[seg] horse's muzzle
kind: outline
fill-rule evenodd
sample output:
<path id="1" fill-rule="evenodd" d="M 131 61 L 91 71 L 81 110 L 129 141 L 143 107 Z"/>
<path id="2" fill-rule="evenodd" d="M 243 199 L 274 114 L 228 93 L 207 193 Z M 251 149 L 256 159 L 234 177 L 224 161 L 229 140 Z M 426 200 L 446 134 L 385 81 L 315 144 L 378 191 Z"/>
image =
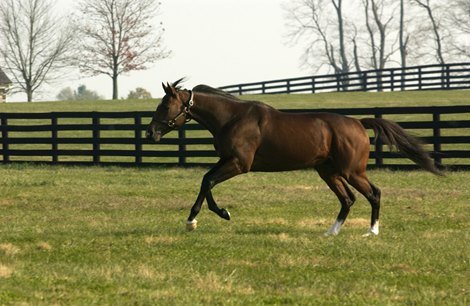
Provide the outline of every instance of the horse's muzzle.
<path id="1" fill-rule="evenodd" d="M 162 132 L 154 129 L 151 124 L 147 129 L 146 131 L 146 135 L 147 139 L 154 140 L 152 141 L 158 142 L 160 141 L 162 136 Z"/>

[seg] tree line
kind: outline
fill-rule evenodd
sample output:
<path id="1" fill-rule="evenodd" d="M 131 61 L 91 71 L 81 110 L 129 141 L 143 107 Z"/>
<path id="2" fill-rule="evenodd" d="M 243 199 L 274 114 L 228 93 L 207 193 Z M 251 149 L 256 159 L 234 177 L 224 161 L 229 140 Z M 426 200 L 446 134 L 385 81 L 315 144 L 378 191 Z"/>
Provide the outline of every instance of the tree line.
<path id="1" fill-rule="evenodd" d="M 365 70 L 377 70 L 392 66 L 404 67 L 432 63 L 444 64 L 452 60 L 468 60 L 470 56 L 469 48 L 470 24 L 470 0 L 464 0 L 300 0 L 288 1 L 285 7 L 289 40 L 295 44 L 300 44 L 305 48 L 301 64 L 316 71 L 321 69 L 340 74 Z"/>
<path id="2" fill-rule="evenodd" d="M 153 0 L 77 0 L 75 10 L 67 17 L 58 13 L 53 0 L 1 0 L 0 5 L 0 66 L 12 76 L 17 91 L 26 93 L 28 103 L 34 100 L 34 95 L 43 85 L 62 79 L 68 70 L 75 67 L 87 76 L 108 75 L 112 81 L 112 99 L 118 99 L 118 79 L 120 75 L 133 71 L 147 69 L 148 65 L 169 56 L 170 52 L 165 47 L 163 43 L 164 27 L 156 20 L 160 10 L 160 2 Z M 70 88 L 60 93 L 75 99 L 82 96 L 91 96 L 85 87 L 80 87 L 74 93 Z"/>
<path id="3" fill-rule="evenodd" d="M 164 27 L 158 21 L 161 5 L 157 0 L 77 0 L 73 11 L 68 17 L 58 13 L 53 0 L 0 0 L 0 65 L 13 79 L 16 90 L 24 92 L 28 101 L 32 101 L 34 95 L 45 84 L 63 79 L 67 70 L 75 66 L 86 76 L 107 75 L 112 81 L 112 99 L 118 99 L 118 77 L 124 73 L 147 69 L 149 65 L 169 56 L 170 52 L 163 44 Z M 338 74 L 373 69 L 382 69 L 388 66 L 406 66 L 433 63 L 444 64 L 451 60 L 469 60 L 470 12 L 470 0 L 290 0 L 285 2 L 287 32 L 288 40 L 305 48 L 301 59 L 304 66 L 317 72 L 322 69 Z M 73 97 L 74 91 L 69 89 L 68 95 Z"/>

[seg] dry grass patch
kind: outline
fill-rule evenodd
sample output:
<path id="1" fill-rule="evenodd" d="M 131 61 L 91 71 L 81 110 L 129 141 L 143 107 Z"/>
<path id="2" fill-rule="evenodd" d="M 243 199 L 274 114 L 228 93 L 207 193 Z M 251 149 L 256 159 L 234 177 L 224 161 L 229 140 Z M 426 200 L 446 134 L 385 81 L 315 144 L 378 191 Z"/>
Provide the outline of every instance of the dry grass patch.
<path id="1" fill-rule="evenodd" d="M 289 234 L 285 233 L 280 233 L 278 234 L 268 235 L 269 238 L 279 241 L 284 242 L 288 242 L 294 240 L 295 238 L 290 237 Z"/>
<path id="2" fill-rule="evenodd" d="M 282 254 L 277 258 L 277 262 L 280 267 L 290 268 L 297 267 L 310 267 L 310 268 L 318 266 L 322 263 L 322 259 L 321 257 L 317 257 L 313 258 L 313 257 L 300 256 L 289 254 Z"/>
<path id="3" fill-rule="evenodd" d="M 176 237 L 168 236 L 148 236 L 144 238 L 144 241 L 148 244 L 157 244 L 161 243 L 168 244 L 175 242 L 177 240 Z"/>
<path id="4" fill-rule="evenodd" d="M 155 280 L 157 278 L 161 280 L 163 277 L 157 273 L 154 268 L 147 265 L 143 264 L 138 267 L 137 272 L 138 276 L 139 276 L 146 279 L 151 279 Z"/>
<path id="5" fill-rule="evenodd" d="M 297 222 L 297 225 L 302 228 L 306 228 L 310 229 L 315 228 L 322 227 L 322 228 L 327 226 L 333 224 L 334 220 L 323 218 L 304 218 Z"/>
<path id="6" fill-rule="evenodd" d="M 43 251 L 50 251 L 52 250 L 52 246 L 47 242 L 38 242 L 36 245 L 37 249 Z"/>
<path id="7" fill-rule="evenodd" d="M 204 275 L 200 275 L 194 279 L 194 286 L 202 292 L 215 293 L 213 292 L 235 293 L 246 295 L 251 295 L 255 293 L 254 289 L 250 286 L 246 286 L 239 284 L 235 284 L 235 278 L 236 270 L 233 270 L 229 275 L 225 276 L 221 276 L 214 272 L 209 272 Z"/>
<path id="8" fill-rule="evenodd" d="M 17 255 L 20 251 L 20 249 L 16 246 L 10 243 L 2 243 L 4 244 L 0 244 L 0 252 L 4 253 L 7 256 L 12 256 Z"/>
<path id="9" fill-rule="evenodd" d="M 370 219 L 362 218 L 348 218 L 345 222 L 345 226 L 356 228 L 366 228 L 370 226 Z"/>
<path id="10" fill-rule="evenodd" d="M 247 222 L 248 224 L 253 225 L 288 225 L 289 223 L 286 219 L 282 218 L 274 218 L 266 219 L 268 218 L 262 219 L 258 218 L 255 218 L 248 221 Z"/>
<path id="11" fill-rule="evenodd" d="M 8 266 L 1 264 L 0 265 L 0 278 L 7 278 L 11 277 L 14 272 L 14 269 Z"/>

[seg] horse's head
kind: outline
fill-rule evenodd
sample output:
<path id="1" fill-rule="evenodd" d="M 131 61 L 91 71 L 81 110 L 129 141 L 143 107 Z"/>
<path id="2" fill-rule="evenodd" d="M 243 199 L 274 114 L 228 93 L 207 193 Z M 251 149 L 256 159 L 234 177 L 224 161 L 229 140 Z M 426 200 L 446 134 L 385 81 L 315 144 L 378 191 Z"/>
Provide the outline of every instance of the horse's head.
<path id="1" fill-rule="evenodd" d="M 173 130 L 177 129 L 191 119 L 189 112 L 191 107 L 193 104 L 193 93 L 189 90 L 182 90 L 177 85 L 183 80 L 181 79 L 171 84 L 162 84 L 165 94 L 157 108 L 155 113 L 147 129 L 146 136 L 156 142 L 159 142 L 162 136 Z"/>

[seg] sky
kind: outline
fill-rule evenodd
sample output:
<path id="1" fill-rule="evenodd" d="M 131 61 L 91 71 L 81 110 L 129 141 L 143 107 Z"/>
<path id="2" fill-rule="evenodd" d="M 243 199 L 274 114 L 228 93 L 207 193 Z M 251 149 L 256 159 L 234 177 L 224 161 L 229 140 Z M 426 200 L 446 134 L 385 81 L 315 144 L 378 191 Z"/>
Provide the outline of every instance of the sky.
<path id="1" fill-rule="evenodd" d="M 119 97 L 127 97 L 128 92 L 138 87 L 143 87 L 152 93 L 153 97 L 163 97 L 162 82 L 171 82 L 183 77 L 188 78 L 184 86 L 191 88 L 199 84 L 205 84 L 216 87 L 233 84 L 294 77 L 308 75 L 309 71 L 300 68 L 300 58 L 302 51 L 299 47 L 290 45 L 286 36 L 285 15 L 282 4 L 289 0 L 162 0 L 161 13 L 156 19 L 162 22 L 165 29 L 164 45 L 173 52 L 170 57 L 152 64 L 149 70 L 131 72 L 119 78 Z M 39 98 L 43 100 L 54 100 L 59 91 L 68 86 L 75 90 L 81 84 L 110 100 L 112 87 L 111 79 L 107 76 L 102 76 L 90 78 L 77 72 L 52 87 L 43 88 L 45 92 Z M 64 10 L 70 9 L 77 0 L 57 0 L 57 5 Z M 25 101 L 23 95 L 10 96 L 8 101 Z"/>

